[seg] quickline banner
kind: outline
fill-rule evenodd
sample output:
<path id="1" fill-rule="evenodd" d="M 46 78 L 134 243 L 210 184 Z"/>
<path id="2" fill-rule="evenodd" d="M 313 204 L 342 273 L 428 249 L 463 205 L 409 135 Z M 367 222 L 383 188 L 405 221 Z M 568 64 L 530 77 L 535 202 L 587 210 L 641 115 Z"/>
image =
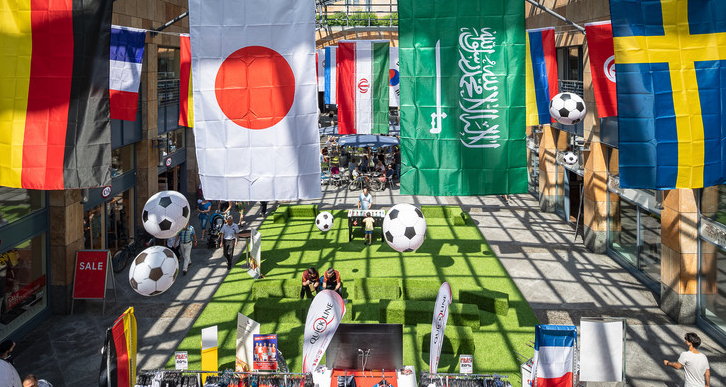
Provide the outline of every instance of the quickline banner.
<path id="1" fill-rule="evenodd" d="M 400 0 L 399 7 L 401 98 L 401 137 L 402 159 L 401 193 L 433 196 L 523 193 L 527 189 L 525 131 L 525 55 L 524 2 L 517 0 Z"/>
<path id="2" fill-rule="evenodd" d="M 438 294 L 435 306 L 433 318 L 430 345 L 430 362 L 430 373 L 437 373 L 438 366 L 441 350 L 444 340 L 444 335 L 449 313 L 449 306 L 452 301 L 452 295 L 450 286 L 448 282 L 444 282 L 441 286 Z"/>
<path id="3" fill-rule="evenodd" d="M 319 363 L 335 333 L 346 311 L 344 301 L 338 293 L 332 290 L 323 290 L 315 296 L 308 311 L 304 333 L 303 354 L 303 366 L 302 373 L 313 372 Z"/>

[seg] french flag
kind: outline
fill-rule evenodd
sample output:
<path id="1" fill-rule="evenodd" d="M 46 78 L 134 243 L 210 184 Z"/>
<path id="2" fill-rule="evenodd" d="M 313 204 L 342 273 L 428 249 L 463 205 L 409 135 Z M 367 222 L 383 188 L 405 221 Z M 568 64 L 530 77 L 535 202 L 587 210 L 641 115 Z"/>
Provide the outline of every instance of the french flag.
<path id="1" fill-rule="evenodd" d="M 136 116 L 138 99 L 146 31 L 128 27 L 112 26 L 111 32 L 110 51 L 110 118 L 131 121 L 136 121 Z"/>
<path id="2" fill-rule="evenodd" d="M 573 383 L 574 353 L 577 335 L 577 328 L 573 326 L 551 325 L 536 325 L 535 332 L 535 350 L 533 360 L 533 377 L 536 377 L 537 387 L 572 387 Z"/>

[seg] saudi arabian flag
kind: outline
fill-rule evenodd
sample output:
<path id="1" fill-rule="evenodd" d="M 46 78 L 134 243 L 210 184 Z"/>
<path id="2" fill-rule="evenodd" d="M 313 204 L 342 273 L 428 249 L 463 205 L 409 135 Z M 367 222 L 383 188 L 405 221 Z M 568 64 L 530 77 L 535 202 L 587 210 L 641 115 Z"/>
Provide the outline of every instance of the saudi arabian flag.
<path id="1" fill-rule="evenodd" d="M 402 160 L 401 193 L 438 196 L 524 193 L 527 189 L 525 138 L 525 49 L 524 2 L 520 0 L 399 0 L 399 13 L 401 96 L 401 138 Z"/>

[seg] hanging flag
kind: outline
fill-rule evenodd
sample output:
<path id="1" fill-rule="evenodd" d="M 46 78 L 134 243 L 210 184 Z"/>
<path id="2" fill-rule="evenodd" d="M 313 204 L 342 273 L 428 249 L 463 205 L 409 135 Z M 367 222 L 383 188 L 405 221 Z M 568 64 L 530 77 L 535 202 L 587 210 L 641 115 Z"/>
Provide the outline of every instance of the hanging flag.
<path id="1" fill-rule="evenodd" d="M 615 65 L 615 59 L 613 45 L 613 38 L 611 22 L 608 21 L 604 22 L 591 23 L 585 24 L 586 34 L 595 99 L 599 117 L 606 117 L 617 116 L 617 99 Z"/>
<path id="2" fill-rule="evenodd" d="M 318 92 L 325 92 L 325 49 L 316 49 L 316 71 L 318 88 Z"/>
<path id="3" fill-rule="evenodd" d="M 180 34 L 180 89 L 179 93 L 180 99 L 179 118 L 178 125 L 191 128 L 194 127 L 193 100 L 193 94 L 191 68 L 191 51 L 190 38 L 188 34 Z"/>
<path id="4" fill-rule="evenodd" d="M 330 46 L 325 48 L 325 76 L 324 74 L 325 82 L 325 104 L 333 105 L 337 105 L 336 93 L 337 95 L 337 62 L 336 58 L 337 50 L 337 46 Z"/>
<path id="5" fill-rule="evenodd" d="M 342 297 L 336 292 L 332 290 L 323 290 L 316 295 L 311 304 L 307 313 L 306 323 L 304 332 L 303 353 L 303 363 L 302 367 L 303 373 L 313 372 L 319 363 L 335 333 L 342 319 L 346 312 L 346 308 Z"/>
<path id="6" fill-rule="evenodd" d="M 441 286 L 436 301 L 433 317 L 430 344 L 430 358 L 429 362 L 430 368 L 430 373 L 437 373 L 438 365 L 442 347 L 445 338 L 444 334 L 449 314 L 449 305 L 451 304 L 452 300 L 451 288 L 448 282 L 444 282 Z"/>
<path id="7" fill-rule="evenodd" d="M 130 307 L 115 321 L 111 328 L 107 329 L 106 338 L 102 352 L 102 358 L 99 379 L 99 387 L 131 387 L 135 385 L 136 375 L 137 333 L 137 325 L 133 307 Z"/>
<path id="8" fill-rule="evenodd" d="M 400 90 L 399 55 L 398 47 L 390 47 L 389 56 L 389 64 L 390 68 L 389 73 L 389 107 L 400 107 Z"/>
<path id="9" fill-rule="evenodd" d="M 389 84 L 388 80 L 389 66 L 389 41 L 339 41 L 337 50 L 338 80 L 338 134 L 387 134 L 389 129 Z"/>
<path id="10" fill-rule="evenodd" d="M 533 360 L 532 373 L 538 387 L 573 387 L 574 351 L 576 344 L 577 328 L 574 326 L 550 325 L 536 325 L 535 330 L 535 348 Z"/>
<path id="11" fill-rule="evenodd" d="M 558 79 L 554 27 L 527 30 L 526 65 L 526 76 L 527 126 L 550 124 L 552 120 L 549 111 L 550 100 L 558 93 Z"/>
<path id="12" fill-rule="evenodd" d="M 199 173 L 205 197 L 217 200 L 254 201 L 311 199 L 321 197 L 317 100 L 317 88 L 315 74 L 314 18 L 315 6 L 311 2 L 290 0 L 190 0 L 189 5 L 194 101 L 194 129 Z"/>
<path id="13" fill-rule="evenodd" d="M 726 70 L 726 3 L 720 0 L 705 0 L 699 1 L 671 0 L 635 2 L 631 0 L 611 0 L 610 4 L 617 78 L 617 103 L 619 130 L 619 170 L 621 187 L 651 189 L 698 188 L 726 183 L 726 94 L 726 84 L 723 80 Z"/>
<path id="14" fill-rule="evenodd" d="M 109 64 L 112 0 L 89 0 L 85 1 L 41 1 L 23 2 L 23 8 L 12 2 L 0 2 L 0 12 L 4 16 L 0 38 L 0 74 L 2 85 L 0 91 L 0 186 L 41 190 L 57 190 L 105 186 L 110 184 L 111 145 L 109 102 Z"/>
<path id="15" fill-rule="evenodd" d="M 399 5 L 400 56 L 401 66 L 401 137 L 402 159 L 401 194 L 444 196 L 523 193 L 527 191 L 527 177 L 525 135 L 525 53 L 524 2 L 517 0 L 400 0 Z"/>
<path id="16" fill-rule="evenodd" d="M 142 68 L 146 31 L 128 27 L 112 26 L 110 41 L 110 115 L 111 119 L 135 121 L 136 117 Z"/>

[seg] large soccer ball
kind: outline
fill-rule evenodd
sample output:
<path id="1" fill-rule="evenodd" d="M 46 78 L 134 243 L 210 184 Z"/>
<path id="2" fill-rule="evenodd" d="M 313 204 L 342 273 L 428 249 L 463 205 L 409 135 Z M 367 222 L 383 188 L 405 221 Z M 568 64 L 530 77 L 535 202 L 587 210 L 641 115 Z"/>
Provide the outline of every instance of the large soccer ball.
<path id="1" fill-rule="evenodd" d="M 320 212 L 317 216 L 315 220 L 315 224 L 318 229 L 323 232 L 327 232 L 332 228 L 334 220 L 333 216 L 330 212 L 324 211 L 325 212 Z"/>
<path id="2" fill-rule="evenodd" d="M 410 204 L 399 204 L 394 206 L 387 212 L 382 225 L 382 230 L 386 241 L 391 248 L 400 252 L 409 252 L 417 250 L 422 244 L 424 240 L 427 226 L 425 218 L 421 210 Z"/>
<path id="3" fill-rule="evenodd" d="M 586 111 L 586 107 L 584 101 L 577 95 L 573 93 L 559 93 L 550 102 L 549 110 L 552 117 L 558 122 L 565 125 L 573 125 L 578 123 L 585 117 Z"/>
<path id="4" fill-rule="evenodd" d="M 160 239 L 167 239 L 175 236 L 179 231 L 183 229 L 189 220 L 190 216 L 190 207 L 187 200 L 181 193 L 174 191 L 162 191 L 155 194 L 148 200 L 144 206 L 142 214 L 142 223 L 147 232 Z"/>
<path id="5" fill-rule="evenodd" d="M 171 287 L 177 276 L 179 269 L 179 265 L 176 256 L 170 249 L 163 246 L 152 246 L 141 252 L 134 260 L 129 271 L 129 282 L 133 290 L 144 296 L 154 296 L 162 293 Z"/>
<path id="6" fill-rule="evenodd" d="M 571 151 L 567 151 L 563 156 L 563 160 L 566 164 L 571 165 L 575 165 L 578 161 L 578 157 Z"/>

